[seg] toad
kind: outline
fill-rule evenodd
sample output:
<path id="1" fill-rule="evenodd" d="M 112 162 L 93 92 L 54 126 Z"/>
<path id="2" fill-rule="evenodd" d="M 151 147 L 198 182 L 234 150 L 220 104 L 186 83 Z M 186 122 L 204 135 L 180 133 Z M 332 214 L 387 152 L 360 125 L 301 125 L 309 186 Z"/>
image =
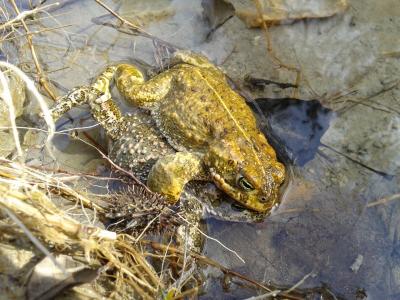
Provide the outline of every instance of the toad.
<path id="1" fill-rule="evenodd" d="M 177 51 L 172 59 L 170 68 L 147 80 L 137 66 L 126 64 L 120 64 L 109 67 L 99 75 L 91 86 L 76 88 L 58 101 L 52 112 L 55 119 L 73 107 L 85 103 L 90 105 L 93 116 L 104 128 L 112 143 L 111 158 L 121 165 L 136 169 L 142 163 L 149 167 L 147 184 L 150 189 L 167 197 L 171 203 L 177 202 L 186 183 L 192 180 L 201 180 L 212 181 L 217 187 L 243 206 L 258 212 L 267 212 L 278 200 L 278 190 L 285 177 L 285 167 L 277 160 L 276 153 L 258 127 L 253 113 L 246 103 L 244 98 L 231 88 L 224 73 L 204 56 L 185 51 Z M 140 115 L 123 115 L 111 96 L 110 89 L 111 81 L 115 81 L 118 91 L 128 102 L 149 112 L 151 121 L 140 121 Z M 154 149 L 140 149 L 140 139 L 154 138 Z M 150 157 L 146 157 L 146 152 L 151 153 Z"/>

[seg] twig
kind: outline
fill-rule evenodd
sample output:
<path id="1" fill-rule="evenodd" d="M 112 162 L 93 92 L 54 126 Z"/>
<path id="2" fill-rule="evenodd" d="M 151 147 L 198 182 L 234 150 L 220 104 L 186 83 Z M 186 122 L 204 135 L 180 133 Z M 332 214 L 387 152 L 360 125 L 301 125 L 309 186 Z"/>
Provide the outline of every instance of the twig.
<path id="1" fill-rule="evenodd" d="M 27 35 L 26 38 L 31 51 L 32 56 L 37 72 L 38 78 L 39 76 L 39 81 L 40 85 L 44 88 L 49 96 L 55 101 L 57 97 L 51 89 L 45 77 L 37 56 L 35 49 L 33 45 L 32 37 L 32 33 L 30 31 L 23 18 L 22 17 L 21 22 L 25 30 Z M 21 13 L 18 7 L 15 2 L 15 0 L 9 0 L 13 7 L 15 11 L 18 15 L 21 14 Z M 59 5 L 58 1 L 52 5 Z"/>
<path id="2" fill-rule="evenodd" d="M 148 192 L 153 195 L 155 193 L 152 191 L 136 177 L 133 173 L 126 170 L 122 168 L 116 164 L 105 154 L 99 149 L 93 145 L 87 142 L 82 139 L 75 137 L 73 137 L 81 141 L 97 150 L 100 155 L 112 165 L 110 166 L 112 166 L 119 171 L 127 175 L 134 180 L 136 184 L 140 185 L 142 187 Z"/>
<path id="3" fill-rule="evenodd" d="M 39 30 L 32 31 L 29 33 L 33 35 L 45 32 L 53 31 L 61 29 L 68 27 L 73 26 L 72 24 L 68 24 L 66 25 L 62 25 L 50 28 L 47 28 Z M 14 36 L 9 38 L 5 38 L 1 40 L 3 42 L 13 40 L 17 38 L 20 38 L 25 37 L 29 34 L 26 34 L 28 33 L 17 36 Z M 62 68 L 65 69 L 69 67 L 67 67 Z"/>
<path id="4" fill-rule="evenodd" d="M 395 195 L 388 196 L 367 204 L 367 207 L 373 207 L 379 205 L 387 204 L 388 202 L 400 199 L 400 194 L 393 194 Z"/>
<path id="5" fill-rule="evenodd" d="M 147 36 L 151 36 L 150 34 L 146 32 L 138 26 L 127 20 L 115 12 L 108 6 L 101 1 L 99 0 L 95 0 L 96 4 L 97 3 L 104 8 L 111 14 L 121 21 L 122 24 L 126 24 L 127 25 L 138 32 Z"/>
<path id="6" fill-rule="evenodd" d="M 95 210 L 102 213 L 104 212 L 104 208 L 94 203 L 80 194 L 64 183 L 62 179 L 55 177 L 53 173 L 52 175 L 46 173 L 40 172 L 23 164 L 21 164 L 10 161 L 4 159 L 0 159 L 1 162 L 9 164 L 9 168 L 8 173 L 3 172 L 4 168 L 2 165 L 0 172 L 0 176 L 14 180 L 18 180 L 19 184 L 27 184 L 43 186 L 41 185 L 45 184 L 48 189 L 54 193 L 57 193 L 65 196 L 65 195 L 73 198 L 91 209 Z M 30 175 L 30 181 L 22 180 L 24 174 Z"/>
<path id="7" fill-rule="evenodd" d="M 358 160 L 340 151 L 329 145 L 325 144 L 321 142 L 320 144 L 327 149 L 328 149 L 334 152 L 335 153 L 340 155 L 354 163 L 370 171 L 379 175 L 388 180 L 390 180 L 396 175 L 392 174 L 389 174 L 383 171 L 378 170 L 369 166 Z"/>
<path id="8" fill-rule="evenodd" d="M 138 242 L 143 236 L 146 232 L 153 222 L 154 222 L 160 217 L 161 213 L 160 213 L 156 216 L 151 220 L 150 220 L 146 226 L 139 235 L 136 239 L 135 243 L 136 242 Z"/>
<path id="9" fill-rule="evenodd" d="M 183 264 L 181 268 L 182 269 L 181 276 L 175 282 L 172 286 L 173 287 L 179 290 L 181 290 L 182 286 L 184 285 L 183 283 L 191 274 L 189 276 L 188 272 L 185 272 L 186 267 L 188 260 L 188 243 L 189 239 L 188 232 L 188 226 L 185 226 L 184 250 L 183 255 Z M 194 270 L 195 269 L 191 268 L 193 273 Z"/>
<path id="10" fill-rule="evenodd" d="M 90 147 L 94 148 L 102 157 L 103 158 L 108 161 L 111 165 L 112 166 L 119 171 L 125 174 L 129 177 L 133 179 L 135 183 L 136 183 L 142 187 L 148 192 L 153 195 L 154 193 L 133 174 L 133 173 L 126 170 L 120 167 L 116 164 L 103 152 L 98 148 L 90 143 L 80 138 L 75 136 L 71 136 L 71 137 L 84 143 Z M 79 129 L 81 128 L 76 128 L 72 129 L 64 130 L 62 132 L 74 131 Z M 88 128 L 92 128 L 98 126 L 98 124 L 97 124 L 90 126 L 86 127 L 82 127 L 83 129 Z M 36 128 L 31 128 L 34 130 L 43 131 L 43 130 Z M 64 134 L 66 133 L 57 132 L 57 134 Z M 0 64 L 1 66 L 1 61 Z"/>
<path id="11" fill-rule="evenodd" d="M 142 187 L 148 192 L 154 196 L 154 192 L 153 192 L 135 176 L 133 173 L 126 170 L 122 168 L 116 164 L 100 149 L 94 145 L 80 138 L 75 136 L 71 136 L 71 137 L 80 141 L 93 148 L 106 160 L 116 169 L 121 172 L 133 179 L 133 181 Z M 97 124 L 93 125 L 89 127 L 95 127 L 99 125 Z M 76 128 L 72 130 L 76 130 L 80 128 Z M 71 130 L 66 130 L 69 131 Z"/>
<path id="12" fill-rule="evenodd" d="M 263 29 L 267 51 L 270 55 L 273 61 L 280 67 L 286 68 L 288 70 L 296 73 L 296 79 L 294 85 L 298 87 L 301 79 L 301 73 L 299 69 L 297 67 L 283 63 L 281 59 L 277 57 L 272 47 L 272 43 L 269 32 L 266 22 L 262 21 L 261 24 L 262 29 Z M 257 9 L 258 17 L 261 20 L 263 20 L 263 16 L 262 7 L 260 0 L 254 0 L 255 5 Z M 295 89 L 293 95 L 294 98 L 298 97 L 297 96 L 297 89 Z"/>
<path id="13" fill-rule="evenodd" d="M 151 267 L 150 267 L 148 262 L 133 249 L 134 248 L 128 249 L 126 248 L 126 244 L 119 244 L 120 247 L 130 251 L 136 259 L 138 264 L 144 269 L 149 276 L 152 282 L 158 287 L 162 289 L 166 288 L 165 287 L 164 284 L 160 281 L 155 273 Z M 120 234 L 120 239 L 124 240 L 125 238 L 130 240 L 131 242 L 132 238 L 130 235 Z"/>
<path id="14" fill-rule="evenodd" d="M 193 296 L 196 296 L 198 294 L 200 289 L 199 286 L 197 286 L 193 288 L 185 291 L 181 293 L 174 296 L 173 299 L 195 299 L 197 298 Z"/>
<path id="15" fill-rule="evenodd" d="M 32 10 L 23 11 L 23 12 L 18 14 L 15 18 L 8 21 L 0 25 L 0 31 L 1 31 L 14 24 L 25 19 L 25 18 L 29 16 L 37 13 L 53 6 L 56 6 L 60 3 L 54 3 L 40 7 L 38 7 Z"/>
<path id="16" fill-rule="evenodd" d="M 283 292 L 289 293 L 295 290 L 296 289 L 305 282 L 305 280 L 309 278 L 309 277 L 313 275 L 313 272 L 309 272 L 311 273 L 306 274 L 303 278 L 294 285 L 288 289 Z"/>
<path id="17" fill-rule="evenodd" d="M 271 297 L 275 297 L 282 291 L 278 290 L 273 290 L 273 291 L 257 296 L 249 297 L 251 298 L 247 298 L 244 300 L 263 300 L 267 299 Z"/>
<path id="18" fill-rule="evenodd" d="M 172 49 L 178 49 L 180 48 L 151 34 L 147 32 L 138 26 L 127 20 L 114 11 L 108 6 L 101 1 L 99 0 L 95 0 L 96 4 L 97 3 L 105 9 L 112 15 L 118 19 L 122 24 L 122 25 L 126 25 L 131 29 L 137 34 L 150 39 L 155 42 L 157 42 L 166 46 Z M 103 24 L 105 25 L 113 27 L 112 24 Z M 129 34 L 129 32 L 124 31 L 120 30 L 123 32 Z"/>
<path id="19" fill-rule="evenodd" d="M 243 263 L 245 263 L 245 261 L 235 250 L 231 249 L 223 244 L 222 242 L 215 238 L 208 235 L 198 228 L 196 227 L 194 228 L 201 234 L 208 239 L 213 241 L 217 243 L 226 250 L 232 253 Z M 183 217 L 179 215 L 180 218 L 190 226 L 194 227 L 194 224 L 193 224 L 188 221 Z"/>
<path id="20" fill-rule="evenodd" d="M 358 105 L 363 103 L 364 102 L 374 98 L 387 92 L 394 89 L 395 88 L 400 84 L 400 80 L 396 80 L 398 81 L 394 81 L 390 86 L 385 87 L 377 92 L 374 93 L 368 96 L 357 101 L 353 101 L 353 104 L 346 107 L 346 106 L 343 107 L 337 110 L 337 113 L 340 114 L 344 113 L 348 111 Z"/>

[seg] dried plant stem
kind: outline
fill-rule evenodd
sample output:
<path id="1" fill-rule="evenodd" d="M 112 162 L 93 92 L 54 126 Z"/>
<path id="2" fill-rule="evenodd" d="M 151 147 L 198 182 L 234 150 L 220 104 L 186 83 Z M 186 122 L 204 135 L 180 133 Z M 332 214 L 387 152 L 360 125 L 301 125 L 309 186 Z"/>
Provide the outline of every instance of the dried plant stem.
<path id="1" fill-rule="evenodd" d="M 122 24 L 126 24 L 127 25 L 138 32 L 147 36 L 151 36 L 150 34 L 146 32 L 138 26 L 129 21 L 122 17 L 114 11 L 108 6 L 101 1 L 99 0 L 95 0 L 98 4 L 104 8 L 111 14 L 119 20 L 120 20 Z"/>
<path id="2" fill-rule="evenodd" d="M 384 205 L 392 201 L 400 199 L 400 194 L 396 194 L 386 197 L 384 197 L 380 199 L 373 202 L 367 204 L 367 207 L 373 207 L 379 205 Z"/>
<path id="3" fill-rule="evenodd" d="M 289 293 L 300 287 L 310 276 L 313 276 L 313 272 L 309 272 L 311 273 L 306 274 L 304 277 L 291 287 L 288 289 L 283 292 Z"/>
<path id="4" fill-rule="evenodd" d="M 173 298 L 174 299 L 191 299 L 190 295 L 191 296 L 193 297 L 195 296 L 199 293 L 200 289 L 198 286 L 193 288 L 180 293 L 175 295 Z"/>
<path id="5" fill-rule="evenodd" d="M 114 11 L 108 6 L 101 1 L 99 0 L 95 0 L 96 4 L 97 3 L 105 9 L 112 15 L 118 19 L 121 23 L 131 29 L 137 34 L 150 39 L 154 42 L 160 43 L 161 44 L 167 46 L 172 49 L 176 49 L 180 48 L 151 34 L 147 32 L 138 26 L 136 25 L 124 18 Z"/>
<path id="6" fill-rule="evenodd" d="M 63 185 L 63 186 L 59 188 L 53 187 L 54 190 L 58 190 L 59 193 L 63 195 L 68 197 L 69 196 L 78 201 L 84 206 L 102 213 L 104 212 L 104 208 L 96 204 L 77 192 L 71 188 L 65 185 Z"/>
<path id="7" fill-rule="evenodd" d="M 12 97 L 9 88 L 7 80 L 2 71 L 0 71 L 0 82 L 2 87 L 1 92 L 1 97 L 4 101 L 8 107 L 9 115 L 9 119 L 11 126 L 14 139 L 14 142 L 17 149 L 18 156 L 21 160 L 23 154 L 20 142 L 17 128 L 15 118 L 16 120 L 16 115 Z"/>
<path id="8" fill-rule="evenodd" d="M 298 87 L 301 79 L 301 74 L 300 70 L 296 67 L 285 63 L 279 58 L 277 56 L 274 51 L 272 47 L 272 42 L 270 36 L 269 30 L 267 25 L 266 22 L 261 22 L 261 27 L 264 33 L 267 51 L 272 59 L 279 67 L 284 68 L 296 74 L 296 77 L 294 85 Z M 263 20 L 263 16 L 262 7 L 260 0 L 254 0 L 255 5 L 257 9 L 258 17 L 261 20 Z M 293 97 L 297 99 L 297 90 L 296 88 Z"/>
<path id="9" fill-rule="evenodd" d="M 158 277 L 154 272 L 152 268 L 153 267 L 150 267 L 147 261 L 142 257 L 132 248 L 130 249 L 126 249 L 127 251 L 130 250 L 133 255 L 133 256 L 137 258 L 137 261 L 140 266 L 144 269 L 145 269 L 147 274 L 150 275 L 150 278 L 154 285 L 158 285 L 161 287 L 160 288 L 164 289 L 165 287 L 160 281 Z M 121 238 L 127 239 L 131 240 L 132 238 L 130 236 L 126 235 L 121 235 Z M 124 248 L 126 244 L 122 244 L 122 242 L 119 246 L 123 249 Z"/>
<path id="10" fill-rule="evenodd" d="M 74 26 L 72 24 L 68 24 L 66 25 L 62 25 L 50 28 L 41 29 L 41 30 L 30 31 L 30 34 L 34 35 L 37 34 L 47 32 L 54 31 L 68 27 Z M 3 42 L 13 40 L 18 38 L 22 38 L 27 36 L 29 34 L 22 34 L 22 35 L 10 37 L 11 38 L 5 38 L 1 40 Z"/>
<path id="11" fill-rule="evenodd" d="M 234 250 L 228 247 L 222 243 L 222 242 L 215 238 L 208 235 L 201 230 L 196 226 L 185 219 L 184 217 L 180 216 L 181 219 L 190 226 L 195 227 L 196 227 L 196 231 L 197 231 L 206 238 L 213 241 L 217 243 L 223 248 L 228 251 L 232 253 L 243 263 L 245 263 L 245 260 Z"/>
<path id="12" fill-rule="evenodd" d="M 247 300 L 266 300 L 271 298 L 272 297 L 276 298 L 275 297 L 282 291 L 278 290 L 274 290 L 274 291 L 269 292 L 261 295 L 248 298 L 244 299 Z"/>
<path id="13" fill-rule="evenodd" d="M 40 85 L 44 88 L 48 95 L 54 100 L 56 100 L 56 96 L 50 87 L 50 86 L 45 76 L 41 66 L 38 60 L 38 59 L 35 48 L 33 44 L 32 38 L 32 34 L 29 29 L 24 20 L 24 18 L 21 18 L 20 20 L 26 32 L 26 38 L 28 42 L 32 56 L 37 72 L 38 78 L 39 76 L 39 81 Z M 22 13 L 20 11 L 14 0 L 9 0 L 13 7 L 15 11 L 18 15 Z M 54 5 L 59 5 L 58 1 L 57 3 L 54 3 Z"/>
<path id="14" fill-rule="evenodd" d="M 43 11 L 53 6 L 56 6 L 60 4 L 58 3 L 53 3 L 48 5 L 47 5 L 35 8 L 35 9 L 24 11 L 20 13 L 14 18 L 0 25 L 0 31 L 7 29 L 7 27 L 13 26 L 14 24 L 19 22 L 23 20 L 27 17 L 35 14 L 41 11 Z"/>
<path id="15" fill-rule="evenodd" d="M 131 172 L 124 169 L 119 166 L 115 163 L 102 151 L 94 145 L 78 137 L 72 137 L 84 143 L 90 147 L 94 148 L 102 157 L 104 159 L 110 163 L 110 165 L 133 180 L 136 184 L 142 187 L 149 193 L 154 196 L 154 192 L 153 192 Z"/>

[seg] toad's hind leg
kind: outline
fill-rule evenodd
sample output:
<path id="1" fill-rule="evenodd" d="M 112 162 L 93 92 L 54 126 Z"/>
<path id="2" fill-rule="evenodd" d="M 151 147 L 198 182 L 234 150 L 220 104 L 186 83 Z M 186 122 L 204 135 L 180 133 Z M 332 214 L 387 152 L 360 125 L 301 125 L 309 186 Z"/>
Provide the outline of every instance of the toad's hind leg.
<path id="1" fill-rule="evenodd" d="M 164 97 L 169 91 L 171 81 L 174 75 L 175 70 L 170 70 L 163 72 L 147 81 L 145 81 L 142 73 L 136 66 L 127 64 L 120 64 L 117 68 L 115 75 L 116 86 L 123 97 L 129 102 L 141 107 L 147 107 L 151 106 L 156 102 L 164 98 Z"/>
<path id="2" fill-rule="evenodd" d="M 152 168 L 148 176 L 147 184 L 152 191 L 165 195 L 173 204 L 178 201 L 185 184 L 189 181 L 198 177 L 201 177 L 204 173 L 200 154 L 184 152 L 177 152 L 177 153 L 165 156 L 159 159 Z"/>
<path id="3" fill-rule="evenodd" d="M 80 86 L 82 87 L 77 87 L 73 89 L 66 95 L 58 99 L 55 104 L 50 110 L 52 116 L 55 121 L 59 119 L 63 114 L 67 112 L 73 108 L 90 102 L 91 100 L 101 96 L 100 92 L 90 86 Z"/>
<path id="4" fill-rule="evenodd" d="M 62 115 L 74 107 L 84 104 L 89 104 L 93 116 L 102 126 L 106 131 L 108 136 L 114 139 L 118 137 L 123 126 L 124 119 L 118 107 L 111 97 L 110 90 L 110 83 L 117 68 L 113 66 L 107 68 L 104 72 L 99 75 L 91 86 L 83 86 L 75 88 L 66 95 L 59 99 L 54 107 L 52 107 L 51 112 L 53 119 L 56 120 Z"/>

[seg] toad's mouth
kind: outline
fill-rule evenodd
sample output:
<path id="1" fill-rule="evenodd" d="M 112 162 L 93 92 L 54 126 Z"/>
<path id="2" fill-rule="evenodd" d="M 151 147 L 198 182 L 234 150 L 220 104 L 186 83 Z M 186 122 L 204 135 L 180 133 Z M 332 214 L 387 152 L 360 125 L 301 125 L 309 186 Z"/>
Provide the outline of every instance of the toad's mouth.
<path id="1" fill-rule="evenodd" d="M 210 168 L 209 172 L 213 181 L 216 185 L 217 187 L 223 191 L 229 196 L 242 205 L 249 209 L 254 210 L 260 212 L 264 212 L 271 206 L 269 205 L 260 203 L 256 206 L 244 197 L 243 198 L 243 194 L 235 188 L 226 182 L 215 170 L 216 169 Z"/>

